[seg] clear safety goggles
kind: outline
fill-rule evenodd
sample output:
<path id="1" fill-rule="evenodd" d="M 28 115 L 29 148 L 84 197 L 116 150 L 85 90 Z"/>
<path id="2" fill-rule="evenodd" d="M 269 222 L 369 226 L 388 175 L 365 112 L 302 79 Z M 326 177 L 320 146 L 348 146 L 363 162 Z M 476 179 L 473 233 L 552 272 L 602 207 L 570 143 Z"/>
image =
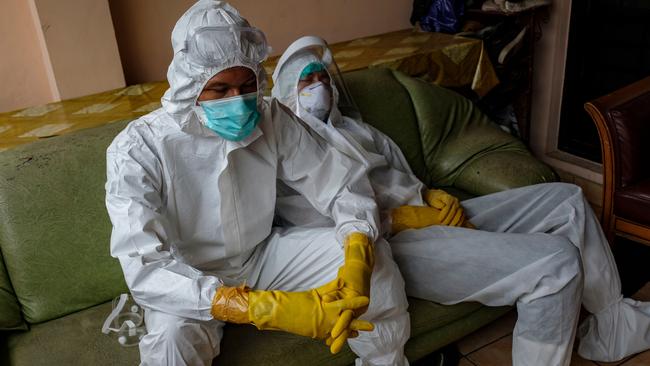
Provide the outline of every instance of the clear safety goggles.
<path id="1" fill-rule="evenodd" d="M 199 65 L 207 67 L 219 65 L 228 60 L 232 60 L 234 52 L 242 62 L 253 64 L 258 64 L 264 61 L 268 57 L 270 50 L 263 32 L 253 27 L 231 26 L 213 26 L 200 28 L 190 35 L 186 42 L 185 49 L 191 61 Z"/>
<path id="2" fill-rule="evenodd" d="M 147 333 L 144 321 L 144 313 L 142 308 L 127 294 L 123 294 L 113 300 L 113 309 L 105 321 L 102 327 L 103 334 L 115 333 L 117 336 L 117 340 L 120 345 L 126 347 L 136 346 L 144 335 Z"/>

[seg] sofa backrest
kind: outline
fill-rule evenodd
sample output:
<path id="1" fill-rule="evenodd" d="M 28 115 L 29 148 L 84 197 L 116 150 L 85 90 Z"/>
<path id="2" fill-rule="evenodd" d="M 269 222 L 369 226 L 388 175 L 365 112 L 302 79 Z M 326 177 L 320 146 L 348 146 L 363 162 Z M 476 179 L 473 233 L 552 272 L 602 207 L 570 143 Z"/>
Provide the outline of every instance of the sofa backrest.
<path id="1" fill-rule="evenodd" d="M 345 73 L 343 75 L 346 84 L 361 113 L 364 122 L 369 123 L 390 137 L 401 149 L 413 171 L 422 180 L 427 182 L 428 174 L 424 160 L 417 117 L 409 93 L 395 77 L 392 70 L 385 68 L 375 68 Z"/>
<path id="2" fill-rule="evenodd" d="M 38 323 L 107 301 L 127 290 L 119 263 L 109 255 L 109 242 L 111 226 L 104 203 L 105 189 L 105 150 L 116 134 L 125 127 L 126 122 L 108 125 L 29 144 L 0 153 L 0 245 L 7 271 L 26 321 L 30 323 Z"/>
<path id="3" fill-rule="evenodd" d="M 505 132 L 492 122 L 468 99 L 452 91 L 406 75 L 400 72 L 382 68 L 372 68 L 344 74 L 347 86 L 358 106 L 364 121 L 375 126 L 394 140 L 404 153 L 415 174 L 427 185 L 433 187 L 451 187 L 459 189 L 470 195 L 480 195 L 531 184 L 555 180 L 556 176 L 550 168 L 536 159 L 519 139 Z"/>

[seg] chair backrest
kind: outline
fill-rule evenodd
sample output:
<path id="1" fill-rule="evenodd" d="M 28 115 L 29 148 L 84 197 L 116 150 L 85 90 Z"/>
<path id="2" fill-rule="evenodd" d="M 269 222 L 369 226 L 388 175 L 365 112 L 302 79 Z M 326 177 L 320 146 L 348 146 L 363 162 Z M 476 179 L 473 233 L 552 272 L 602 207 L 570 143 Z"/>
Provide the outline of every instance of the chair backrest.
<path id="1" fill-rule="evenodd" d="M 650 177 L 647 160 L 650 156 L 650 77 L 648 77 L 590 102 L 585 104 L 585 108 L 596 124 L 602 143 L 603 164 L 605 168 L 611 168 L 605 173 L 612 176 L 612 182 L 615 188 L 623 188 Z"/>
<path id="2" fill-rule="evenodd" d="M 611 227 L 611 219 L 614 207 L 614 194 L 617 189 L 624 188 L 646 178 L 650 177 L 647 160 L 650 156 L 650 76 L 585 104 L 585 108 L 597 127 L 600 139 L 603 164 L 603 205 L 601 221 L 603 226 L 608 231 Z"/>

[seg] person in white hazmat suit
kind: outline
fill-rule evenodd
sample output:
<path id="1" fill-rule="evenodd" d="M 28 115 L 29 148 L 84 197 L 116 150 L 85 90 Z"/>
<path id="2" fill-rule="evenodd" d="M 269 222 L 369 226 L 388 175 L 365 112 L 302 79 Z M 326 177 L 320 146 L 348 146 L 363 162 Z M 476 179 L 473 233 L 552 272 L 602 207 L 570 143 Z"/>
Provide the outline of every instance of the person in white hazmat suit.
<path id="1" fill-rule="evenodd" d="M 338 73 L 338 69 L 324 40 L 309 36 L 295 41 L 281 57 L 273 75 L 273 96 L 289 107 L 320 135 L 342 152 L 358 160 L 370 169 L 370 178 L 381 211 L 388 222 L 381 230 L 390 242 L 394 257 L 404 276 L 408 295 L 445 304 L 474 301 L 493 306 L 517 304 L 518 317 L 513 336 L 513 365 L 569 365 L 581 303 L 591 313 L 578 328 L 580 341 L 578 352 L 583 358 L 600 361 L 616 361 L 650 347 L 650 304 L 622 297 L 619 275 L 611 251 L 596 218 L 578 186 L 561 183 L 540 184 L 501 192 L 463 201 L 458 209 L 476 226 L 479 230 L 463 227 L 463 220 L 411 230 L 398 230 L 390 220 L 402 213 L 403 205 L 428 205 L 441 209 L 440 202 L 432 202 L 430 191 L 414 176 L 400 150 L 390 138 L 369 125 L 341 114 L 338 107 L 341 88 L 345 106 L 353 104 Z M 302 196 L 279 182 L 276 214 L 284 225 L 322 226 L 333 221 L 315 210 Z"/>
<path id="2" fill-rule="evenodd" d="M 118 258 L 132 296 L 145 310 L 145 321 L 148 333 L 139 343 L 142 365 L 210 365 L 219 352 L 224 323 L 251 323 L 260 329 L 282 330 L 324 340 L 334 354 L 347 342 L 358 356 L 357 365 L 408 365 L 402 349 L 410 333 L 404 283 L 387 244 L 379 235 L 377 206 L 363 166 L 329 146 L 281 103 L 262 99 L 266 74 L 261 64 L 269 52 L 263 33 L 250 25 L 235 9 L 222 1 L 200 0 L 181 17 L 172 31 L 173 58 L 168 73 L 169 88 L 163 97 L 161 108 L 130 123 L 114 140 L 107 150 L 106 204 L 112 224 L 111 255 Z M 273 229 L 277 179 L 301 194 L 324 215 L 333 217 L 334 227 Z"/>

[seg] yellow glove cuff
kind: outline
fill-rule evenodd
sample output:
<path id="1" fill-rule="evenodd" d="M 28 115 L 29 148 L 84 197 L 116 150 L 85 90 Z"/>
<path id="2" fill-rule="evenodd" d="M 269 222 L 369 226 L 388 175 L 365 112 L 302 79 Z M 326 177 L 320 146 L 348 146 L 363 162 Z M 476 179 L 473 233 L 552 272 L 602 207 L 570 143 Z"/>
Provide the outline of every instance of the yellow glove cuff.
<path id="1" fill-rule="evenodd" d="M 356 232 L 347 236 L 344 245 L 344 254 L 345 252 L 344 264 L 339 271 L 339 276 L 343 281 L 344 285 L 343 292 L 346 293 L 350 290 L 354 291 L 357 295 L 369 296 L 370 288 L 370 281 L 374 264 L 374 248 L 369 238 L 364 234 Z"/>
<path id="2" fill-rule="evenodd" d="M 345 239 L 344 244 L 347 245 L 369 245 L 370 241 L 367 235 L 359 232 L 351 232 Z"/>
<path id="3" fill-rule="evenodd" d="M 372 268 L 374 264 L 374 251 L 371 242 L 367 235 L 357 232 L 353 232 L 347 236 L 344 242 L 345 260 L 346 262 L 353 261 L 360 261 Z"/>

